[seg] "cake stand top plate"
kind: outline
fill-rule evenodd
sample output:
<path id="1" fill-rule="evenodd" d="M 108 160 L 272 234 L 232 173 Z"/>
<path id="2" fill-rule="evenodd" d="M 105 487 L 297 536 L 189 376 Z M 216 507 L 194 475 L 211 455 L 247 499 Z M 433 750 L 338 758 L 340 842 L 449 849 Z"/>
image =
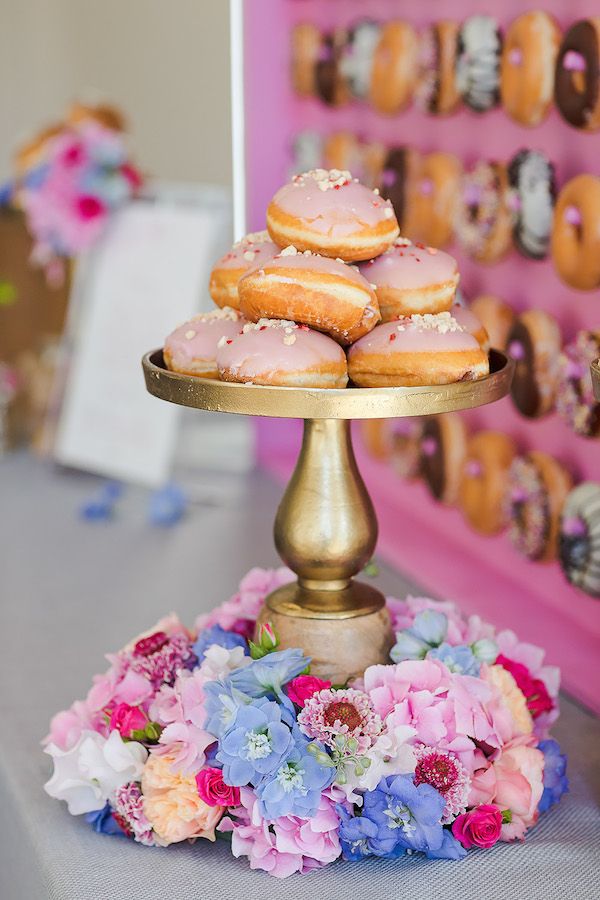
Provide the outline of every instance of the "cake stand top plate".
<path id="1" fill-rule="evenodd" d="M 591 372 L 594 394 L 596 400 L 600 403 L 600 359 L 594 360 L 591 365 Z"/>
<path id="2" fill-rule="evenodd" d="M 238 414 L 285 418 L 317 419 L 322 418 L 351 419 L 364 419 L 429 415 L 477 407 L 500 399 L 508 393 L 515 364 L 504 354 L 496 350 L 490 350 L 490 374 L 480 380 L 460 382 L 438 386 L 325 389 L 267 386 L 234 383 L 177 374 L 165 368 L 162 349 L 147 352 L 142 361 L 147 390 L 156 397 L 187 407 Z"/>

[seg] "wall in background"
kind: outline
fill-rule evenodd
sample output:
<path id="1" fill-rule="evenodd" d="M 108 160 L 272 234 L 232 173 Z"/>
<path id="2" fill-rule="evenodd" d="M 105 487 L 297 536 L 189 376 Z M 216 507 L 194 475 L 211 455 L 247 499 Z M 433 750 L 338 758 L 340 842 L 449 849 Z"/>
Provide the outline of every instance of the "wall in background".
<path id="1" fill-rule="evenodd" d="M 178 0 L 170 5 L 159 0 L 103 0 L 102 4 L 83 0 L 0 0 L 0 181 L 10 173 L 10 162 L 14 145 L 60 115 L 72 99 L 107 99 L 119 105 L 128 117 L 137 159 L 148 173 L 162 179 L 205 182 L 228 185 L 231 181 L 229 78 L 229 4 L 224 0 Z"/>

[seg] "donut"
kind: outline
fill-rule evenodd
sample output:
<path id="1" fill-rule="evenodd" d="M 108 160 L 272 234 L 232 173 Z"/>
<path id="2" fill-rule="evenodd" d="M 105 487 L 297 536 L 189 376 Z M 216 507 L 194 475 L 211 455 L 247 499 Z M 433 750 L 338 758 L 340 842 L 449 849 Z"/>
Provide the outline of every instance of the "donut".
<path id="1" fill-rule="evenodd" d="M 594 397 L 590 368 L 590 364 L 600 356 L 600 332 L 580 331 L 573 341 L 564 346 L 558 361 L 558 380 L 556 394 L 556 410 L 561 417 L 576 433 L 586 437 L 600 436 L 600 404 Z"/>
<path id="2" fill-rule="evenodd" d="M 584 482 L 573 489 L 567 497 L 561 516 L 559 540 L 559 561 L 564 574 L 571 583 L 593 597 L 600 597 L 600 485 L 592 482 Z"/>
<path id="3" fill-rule="evenodd" d="M 483 324 L 470 308 L 463 304 L 455 303 L 451 308 L 450 312 L 453 318 L 458 322 L 460 326 L 474 337 L 480 346 L 487 354 L 490 348 L 490 341 L 489 336 Z"/>
<path id="4" fill-rule="evenodd" d="M 507 350 L 508 354 L 515 362 L 515 370 L 511 387 L 512 400 L 521 414 L 529 418 L 538 418 L 549 413 L 554 407 L 556 393 L 558 369 L 558 358 L 561 348 L 561 334 L 556 320 L 549 314 L 541 310 L 533 309 L 524 312 L 516 318 L 508 337 Z"/>
<path id="5" fill-rule="evenodd" d="M 235 309 L 225 307 L 220 309 L 198 314 L 188 321 L 176 328 L 166 339 L 163 351 L 164 361 L 169 370 L 185 375 L 209 378 L 219 378 L 216 362 L 217 346 L 221 338 L 232 339 L 242 332 L 246 319 Z"/>
<path id="6" fill-rule="evenodd" d="M 279 249 L 270 239 L 266 230 L 249 234 L 234 244 L 230 251 L 223 256 L 214 266 L 210 274 L 209 287 L 209 292 L 215 304 L 221 307 L 228 306 L 239 310 L 238 281 L 250 269 L 257 265 L 261 265 L 277 253 Z"/>
<path id="7" fill-rule="evenodd" d="M 456 70 L 456 84 L 465 104 L 477 112 L 487 111 L 499 103 L 499 87 L 500 81 L 499 68 L 502 43 L 501 35 L 497 22 L 492 17 L 484 15 L 473 15 L 465 21 L 459 31 Z"/>
<path id="8" fill-rule="evenodd" d="M 533 451 L 514 459 L 509 470 L 505 507 L 506 516 L 509 523 L 509 536 L 517 551 L 529 559 L 544 562 L 554 560 L 557 554 L 560 514 L 571 485 L 571 479 L 567 471 L 552 457 L 540 451 Z"/>
<path id="9" fill-rule="evenodd" d="M 332 33 L 323 35 L 318 58 L 315 68 L 315 85 L 317 96 L 327 105 L 336 107 L 345 104 L 351 98 L 348 84 L 342 73 L 341 64 L 342 57 L 347 38 L 347 29 L 337 28 Z"/>
<path id="10" fill-rule="evenodd" d="M 424 421 L 421 438 L 420 472 L 432 495 L 438 501 L 447 505 L 454 505 L 458 498 L 462 464 L 467 448 L 467 428 L 463 419 L 456 413 L 449 413 L 442 416 L 430 416 Z"/>
<path id="11" fill-rule="evenodd" d="M 482 324 L 488 335 L 491 347 L 501 350 L 505 350 L 508 341 L 508 337 L 515 318 L 512 308 L 502 300 L 492 295 L 481 295 L 473 300 L 470 306 L 470 310 Z"/>
<path id="12" fill-rule="evenodd" d="M 392 439 L 391 424 L 393 420 L 387 419 L 367 419 L 360 422 L 360 431 L 363 443 L 368 454 L 372 457 L 380 461 L 386 461 L 390 458 L 392 450 Z"/>
<path id="13" fill-rule="evenodd" d="M 294 386 L 308 388 L 345 388 L 348 380 L 346 358 L 343 349 L 328 336 L 291 321 L 262 319 L 255 324 L 246 323 L 242 333 L 232 339 L 221 338 L 217 351 L 217 364 L 220 378 L 225 381 L 290 387 Z"/>
<path id="14" fill-rule="evenodd" d="M 554 265 L 561 279 L 570 286 L 582 290 L 592 290 L 600 286 L 600 177 L 588 174 L 580 174 L 566 183 L 559 194 L 555 206 L 551 239 L 551 250 Z"/>
<path id="15" fill-rule="evenodd" d="M 361 178 L 363 169 L 362 158 L 362 148 L 356 136 L 347 130 L 333 133 L 323 141 L 322 167 L 329 170 L 349 170 L 354 177 Z"/>
<path id="16" fill-rule="evenodd" d="M 509 470 L 517 451 L 514 441 L 504 433 L 492 431 L 482 431 L 469 439 L 465 457 L 462 464 L 459 489 L 458 503 L 467 521 L 474 530 L 486 535 L 494 535 L 502 531 L 507 523 L 504 504 Z"/>
<path id="17" fill-rule="evenodd" d="M 370 103 L 379 112 L 385 115 L 393 115 L 406 106 L 411 98 L 417 75 L 418 35 L 410 23 L 399 21 L 392 21 L 383 25 L 374 53 L 369 94 Z"/>
<path id="18" fill-rule="evenodd" d="M 446 253 L 420 243 L 414 244 L 407 239 L 398 238 L 393 246 L 378 257 L 360 265 L 359 270 L 374 288 L 378 300 L 382 321 L 386 322 L 411 314 L 438 313 L 449 310 L 453 302 L 459 279 L 458 267 L 455 259 Z"/>
<path id="19" fill-rule="evenodd" d="M 456 84 L 456 61 L 459 25 L 453 21 L 442 20 L 430 25 L 420 36 L 419 45 L 417 82 L 414 93 L 415 104 L 423 111 L 435 115 L 447 115 L 455 111 L 462 100 Z"/>
<path id="20" fill-rule="evenodd" d="M 600 17 L 595 17 L 576 22 L 564 34 L 556 62 L 554 96 L 555 103 L 561 115 L 568 123 L 576 128 L 589 132 L 597 130 L 600 126 Z"/>
<path id="21" fill-rule="evenodd" d="M 348 369 L 351 380 L 360 387 L 412 386 L 445 384 L 461 381 L 478 379 L 489 373 L 488 357 L 482 350 L 473 336 L 461 328 L 447 311 L 436 315 L 415 315 L 379 325 L 353 345 L 348 352 Z"/>
<path id="22" fill-rule="evenodd" d="M 433 152 L 422 157 L 417 176 L 409 184 L 410 194 L 409 199 L 412 215 L 414 234 L 419 239 L 435 247 L 444 247 L 452 241 L 454 224 L 456 218 L 460 193 L 460 185 L 463 172 L 461 163 L 456 156 L 442 152 Z"/>
<path id="23" fill-rule="evenodd" d="M 345 261 L 355 261 L 368 259 L 381 253 L 390 246 L 399 234 L 399 230 L 392 204 L 354 179 L 348 171 L 316 169 L 297 176 L 277 191 L 267 209 L 267 227 L 272 240 L 281 247 L 293 245 L 299 250 L 308 250 Z"/>
<path id="24" fill-rule="evenodd" d="M 398 476 L 406 480 L 415 480 L 421 476 L 421 444 L 423 428 L 422 420 L 409 418 L 400 418 L 392 421 L 391 442 L 391 466 Z"/>
<path id="25" fill-rule="evenodd" d="M 371 20 L 367 19 L 357 23 L 349 29 L 346 44 L 342 52 L 340 65 L 342 74 L 349 86 L 351 94 L 357 99 L 364 100 L 368 98 L 371 83 L 374 55 L 380 37 L 381 25 Z"/>
<path id="26" fill-rule="evenodd" d="M 322 166 L 324 149 L 322 136 L 317 132 L 311 129 L 307 129 L 296 134 L 292 142 L 292 163 L 290 177 L 302 172 Z"/>
<path id="27" fill-rule="evenodd" d="M 240 309 L 249 320 L 255 322 L 263 318 L 291 319 L 329 334 L 341 344 L 349 344 L 372 329 L 381 318 L 376 296 L 372 288 L 355 267 L 349 266 L 340 260 L 335 260 L 305 251 L 301 254 L 291 245 L 260 267 L 251 270 L 239 281 Z"/>
<path id="28" fill-rule="evenodd" d="M 561 35 L 560 28 L 552 16 L 542 10 L 533 10 L 520 15 L 511 23 L 504 37 L 500 68 L 500 93 L 502 105 L 507 115 L 522 125 L 531 126 L 539 125 L 546 117 L 553 99 L 554 87 L 554 73 Z"/>
<path id="29" fill-rule="evenodd" d="M 458 240 L 468 254 L 480 262 L 496 262 L 510 249 L 513 219 L 513 215 L 508 204 L 508 177 L 506 167 L 502 163 L 481 161 L 469 172 L 464 175 L 462 183 L 462 196 L 459 204 L 455 226 L 455 233 Z"/>
<path id="30" fill-rule="evenodd" d="M 321 53 L 322 35 L 317 26 L 311 23 L 304 22 L 294 26 L 291 32 L 291 77 L 293 89 L 296 94 L 305 97 L 314 96 L 316 92 L 316 68 Z"/>
<path id="31" fill-rule="evenodd" d="M 393 147 L 382 152 L 379 161 L 379 187 L 382 197 L 391 201 L 397 220 L 401 224 L 402 233 L 409 236 L 413 235 L 416 229 L 415 210 L 412 201 L 415 181 L 421 169 L 421 156 L 416 150 L 406 147 Z M 376 151 L 374 147 L 371 151 L 371 158 L 376 159 Z"/>
<path id="32" fill-rule="evenodd" d="M 556 188 L 554 167 L 543 153 L 530 150 L 521 150 L 511 160 L 508 167 L 508 176 L 510 187 L 508 202 L 514 214 L 513 239 L 517 248 L 524 256 L 534 259 L 543 259 L 547 256 L 550 244 Z"/>

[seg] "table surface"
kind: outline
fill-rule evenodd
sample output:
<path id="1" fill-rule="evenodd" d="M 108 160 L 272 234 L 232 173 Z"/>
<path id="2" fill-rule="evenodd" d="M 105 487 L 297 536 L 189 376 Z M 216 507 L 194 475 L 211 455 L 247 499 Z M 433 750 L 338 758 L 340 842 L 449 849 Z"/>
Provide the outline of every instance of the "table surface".
<path id="1" fill-rule="evenodd" d="M 248 869 L 245 859 L 234 860 L 224 840 L 150 849 L 124 839 L 96 835 L 82 819 L 70 816 L 64 805 L 50 799 L 42 789 L 52 766 L 38 745 L 52 714 L 86 693 L 93 674 L 104 669 L 103 652 L 116 649 L 172 608 L 190 625 L 197 614 L 228 598 L 250 566 L 277 564 L 270 530 L 280 490 L 261 474 L 231 480 L 219 501 L 211 490 L 193 506 L 187 518 L 172 529 L 153 528 L 146 521 L 147 494 L 135 488 L 125 493 L 114 522 L 90 524 L 78 520 L 77 509 L 98 485 L 93 477 L 59 470 L 20 454 L 0 461 L 0 635 L 3 643 L 0 657 L 0 896 L 4 900 L 122 900 L 236 900 L 247 898 L 339 900 L 350 892 L 367 900 L 384 897 L 471 900 L 492 896 L 529 900 L 598 900 L 600 894 L 595 869 L 600 826 L 600 722 L 565 698 L 555 735 L 570 758 L 571 791 L 557 807 L 543 817 L 522 846 L 499 845 L 491 851 L 474 851 L 461 863 L 427 861 L 416 856 L 395 861 L 368 860 L 359 865 L 341 862 L 303 878 L 297 875 L 283 882 Z M 401 596 L 415 587 L 384 566 L 377 582 L 385 592 Z"/>

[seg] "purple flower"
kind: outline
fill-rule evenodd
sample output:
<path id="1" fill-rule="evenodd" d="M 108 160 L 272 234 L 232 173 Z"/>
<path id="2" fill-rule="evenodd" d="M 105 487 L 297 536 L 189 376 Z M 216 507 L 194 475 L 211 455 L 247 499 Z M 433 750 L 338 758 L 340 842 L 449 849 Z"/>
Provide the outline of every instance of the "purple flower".
<path id="1" fill-rule="evenodd" d="M 567 756 L 560 753 L 559 743 L 552 739 L 547 739 L 540 742 L 538 749 L 544 753 L 544 763 L 543 780 L 544 790 L 538 808 L 539 813 L 547 811 L 550 807 L 559 801 L 563 794 L 569 791 L 569 780 L 566 774 L 567 762 Z"/>
<path id="2" fill-rule="evenodd" d="M 227 649 L 232 649 L 236 647 L 242 647 L 247 655 L 248 646 L 245 639 L 240 635 L 235 632 L 228 631 L 217 624 L 201 632 L 200 632 L 192 648 L 200 663 L 204 659 L 205 651 L 211 646 L 216 644 Z"/>

